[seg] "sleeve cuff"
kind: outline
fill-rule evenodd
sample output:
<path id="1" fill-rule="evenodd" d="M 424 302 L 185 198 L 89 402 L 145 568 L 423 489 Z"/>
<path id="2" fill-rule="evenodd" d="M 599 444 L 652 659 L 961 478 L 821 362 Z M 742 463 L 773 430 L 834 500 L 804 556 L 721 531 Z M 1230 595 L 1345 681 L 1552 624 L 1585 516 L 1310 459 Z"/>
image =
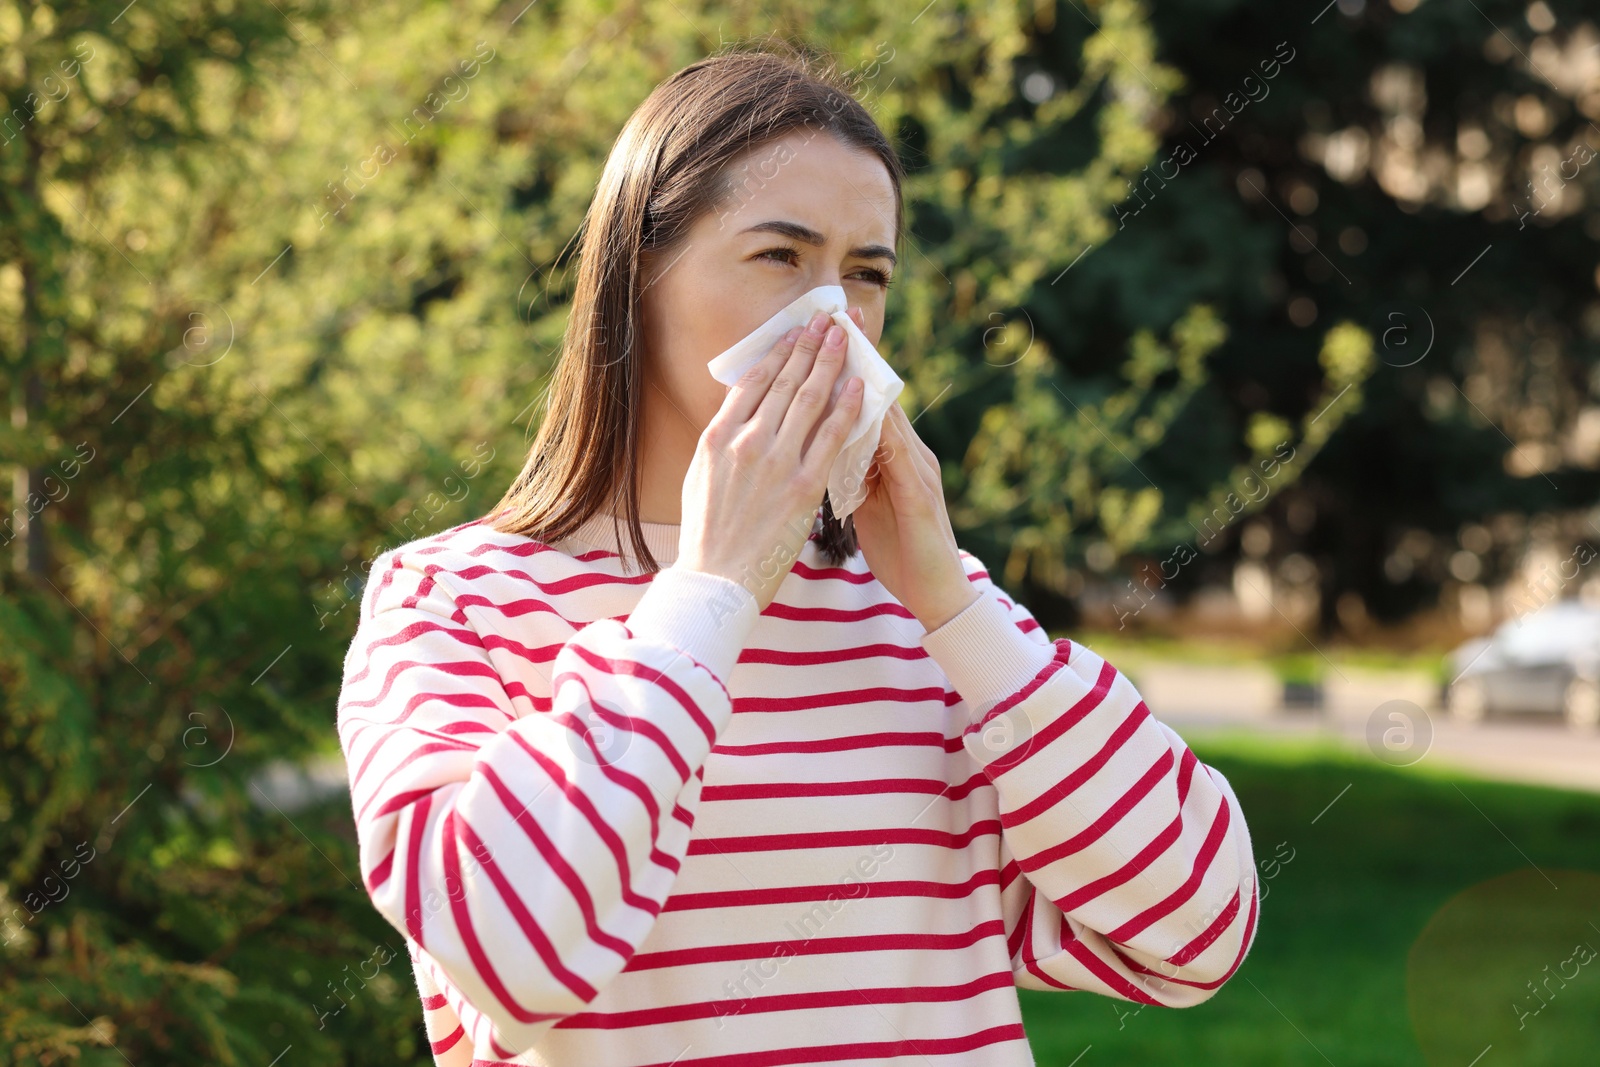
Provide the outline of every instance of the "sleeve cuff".
<path id="1" fill-rule="evenodd" d="M 723 576 L 671 566 L 658 571 L 625 623 L 634 636 L 672 645 L 710 670 L 725 685 L 759 613 L 754 595 L 742 585 Z"/>
<path id="2" fill-rule="evenodd" d="M 1008 612 L 991 589 L 947 622 L 922 636 L 921 645 L 939 665 L 968 706 L 974 721 L 1002 700 L 1017 692 L 1055 659 L 1054 644 L 1040 644 L 1021 631 L 1011 619 Z"/>

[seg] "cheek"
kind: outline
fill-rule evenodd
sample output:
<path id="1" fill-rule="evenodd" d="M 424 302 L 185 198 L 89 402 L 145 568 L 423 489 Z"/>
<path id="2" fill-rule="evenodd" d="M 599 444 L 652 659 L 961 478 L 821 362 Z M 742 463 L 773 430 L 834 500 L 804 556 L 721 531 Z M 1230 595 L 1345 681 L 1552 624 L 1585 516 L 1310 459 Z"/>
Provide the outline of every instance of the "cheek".
<path id="1" fill-rule="evenodd" d="M 693 429 L 696 435 L 702 432 L 719 410 L 729 389 L 710 375 L 698 349 L 680 339 L 680 344 L 670 347 L 659 385 L 666 393 L 670 403 L 665 405 L 664 416 L 686 429 Z M 691 426 L 683 426 L 686 420 Z"/>
<path id="2" fill-rule="evenodd" d="M 881 318 L 875 322 L 871 318 L 867 318 L 867 327 L 862 331 L 874 348 L 882 354 L 882 323 Z"/>

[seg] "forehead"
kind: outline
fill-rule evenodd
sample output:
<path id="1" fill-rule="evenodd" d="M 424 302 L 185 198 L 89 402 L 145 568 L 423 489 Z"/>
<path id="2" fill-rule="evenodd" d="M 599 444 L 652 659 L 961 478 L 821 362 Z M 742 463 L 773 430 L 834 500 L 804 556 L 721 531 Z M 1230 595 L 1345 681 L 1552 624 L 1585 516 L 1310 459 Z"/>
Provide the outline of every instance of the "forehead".
<path id="1" fill-rule="evenodd" d="M 828 132 L 801 128 L 735 157 L 723 172 L 731 188 L 720 210 L 729 223 L 724 232 L 737 233 L 755 222 L 780 219 L 802 223 L 832 238 L 847 235 L 853 239 L 871 239 L 888 246 L 894 243 L 895 193 L 887 168 L 874 153 L 847 145 Z"/>

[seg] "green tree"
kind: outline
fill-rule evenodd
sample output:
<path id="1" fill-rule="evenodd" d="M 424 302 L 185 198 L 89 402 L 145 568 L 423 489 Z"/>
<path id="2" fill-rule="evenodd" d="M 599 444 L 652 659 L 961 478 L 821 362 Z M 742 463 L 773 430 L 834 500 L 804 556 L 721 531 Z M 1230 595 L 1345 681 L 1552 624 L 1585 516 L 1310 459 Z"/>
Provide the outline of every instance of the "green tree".
<path id="1" fill-rule="evenodd" d="M 380 519 L 365 498 L 333 488 L 340 478 L 264 385 L 216 371 L 247 353 L 254 281 L 279 250 L 275 221 L 241 214 L 236 190 L 274 177 L 249 165 L 268 145 L 264 123 L 291 116 L 262 106 L 304 33 L 322 33 L 329 16 L 315 5 L 232 8 L 170 0 L 133 5 L 0 3 L 0 135 L 0 345 L 11 404 L 0 450 L 19 487 L 4 529 L 13 565 L 0 578 L 0 829 L 5 867 L 0 874 L 0 1043 L 13 1063 L 267 1063 L 291 1044 L 316 1062 L 389 1063 L 417 1054 L 417 1020 L 402 957 L 324 1028 L 316 1012 L 335 1003 L 327 988 L 397 937 L 364 906 L 348 835 L 348 802 L 287 817 L 252 783 L 267 761 L 326 746 L 338 650 L 317 634 L 303 587 L 329 567 L 329 542 Z"/>
<path id="2" fill-rule="evenodd" d="M 1274 566 L 1296 555 L 1314 560 L 1320 573 L 1323 633 L 1345 630 L 1341 599 L 1391 622 L 1438 603 L 1459 552 L 1476 552 L 1483 581 L 1506 576 L 1539 521 L 1571 540 L 1600 538 L 1589 510 L 1600 493 L 1600 456 L 1583 444 L 1600 378 L 1600 306 L 1595 287 L 1600 121 L 1600 34 L 1591 5 L 1559 0 L 1449 4 L 1428 0 L 1355 0 L 1305 7 L 1252 0 L 1153 6 L 1156 53 L 1186 78 L 1158 118 L 1163 159 L 1186 141 L 1198 152 L 1175 179 L 1154 183 L 1115 236 L 1074 268 L 1056 314 L 1087 329 L 1062 332 L 1062 355 L 1071 367 L 1095 365 L 1100 348 L 1140 329 L 1164 330 L 1188 301 L 1212 305 L 1229 329 L 1188 414 L 1141 465 L 1156 481 L 1209 480 L 1228 460 L 1219 443 L 1256 418 L 1301 420 L 1320 411 L 1333 380 L 1319 360 L 1327 324 L 1349 319 L 1368 331 L 1377 347 L 1362 401 L 1298 482 L 1264 504 Z M 1214 560 L 1225 566 L 1236 554 L 1235 525 Z M 1294 54 L 1267 79 L 1262 66 L 1280 51 Z M 1182 589 L 1213 575 L 1197 567 L 1178 579 Z"/>
<path id="3" fill-rule="evenodd" d="M 692 5 L 676 0 L 564 5 L 485 3 L 217 8 L 174 0 L 144 0 L 128 7 L 0 5 L 0 89 L 17 124 L 1 151 L 0 336 L 15 414 L 0 432 L 0 459 L 23 474 L 12 569 L 1 577 L 0 833 L 5 834 L 0 1036 L 21 1062 L 268 1064 L 287 1048 L 307 1063 L 427 1062 L 401 937 L 372 910 L 361 885 L 346 795 L 295 807 L 269 787 L 274 767 L 338 755 L 333 729 L 338 683 L 368 567 L 379 552 L 482 513 L 515 471 L 565 324 L 574 235 L 618 128 L 655 83 L 725 42 L 773 34 L 829 47 L 907 158 L 911 233 L 883 350 L 905 377 L 918 428 L 948 462 L 952 508 L 964 544 L 1012 563 L 1005 578 L 1055 588 L 1094 540 L 1126 549 L 1158 540 L 1290 422 L 1215 425 L 1210 468 L 1160 466 L 1160 443 L 1191 414 L 1224 320 L 1146 265 L 1159 313 L 1075 365 L 1069 294 L 1116 228 L 1117 211 L 1160 146 L 1152 125 L 1180 78 L 1159 61 L 1144 8 L 1127 0 L 1071 8 L 1009 3 Z M 1343 399 L 1296 439 L 1315 447 L 1359 400 L 1366 335 L 1329 330 L 1320 367 Z"/>

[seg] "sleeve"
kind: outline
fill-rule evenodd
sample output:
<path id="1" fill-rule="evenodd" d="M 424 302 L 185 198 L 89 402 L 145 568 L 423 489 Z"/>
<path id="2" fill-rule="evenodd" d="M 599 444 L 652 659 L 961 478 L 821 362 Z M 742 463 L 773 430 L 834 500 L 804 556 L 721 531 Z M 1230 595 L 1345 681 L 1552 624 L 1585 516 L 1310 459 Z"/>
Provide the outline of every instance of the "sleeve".
<path id="1" fill-rule="evenodd" d="M 531 635 L 551 632 L 553 610 L 530 581 L 528 598 L 495 604 L 472 585 L 485 568 L 475 559 L 402 547 L 379 556 L 364 594 L 358 626 L 345 659 L 337 726 L 348 769 L 363 881 L 375 907 L 407 938 L 423 997 L 442 996 L 472 1049 L 486 1041 L 503 1058 L 526 1049 L 557 1020 L 584 1009 L 625 966 L 654 925 L 684 858 L 699 797 L 703 763 L 733 709 L 724 683 L 759 613 L 752 593 L 727 578 L 670 566 L 656 575 L 627 619 L 596 619 L 557 645 L 538 645 Z M 543 692 L 529 692 L 519 676 L 545 675 Z M 456 1044 L 448 1032 L 429 1039 Z"/>
<path id="2" fill-rule="evenodd" d="M 996 788 L 1001 825 L 1000 878 L 1005 925 L 1016 985 L 1036 990 L 1085 990 L 1141 1004 L 1187 1008 L 1208 999 L 1238 969 L 1253 939 L 1259 905 L 1251 840 L 1236 797 L 1224 776 L 1201 762 L 1174 731 L 1153 716 L 1129 680 L 1090 649 L 1064 638 L 1051 641 L 1029 611 L 993 584 L 981 560 L 960 549 L 967 576 L 981 593 L 966 609 L 921 639 L 969 710 L 964 745 Z"/>

